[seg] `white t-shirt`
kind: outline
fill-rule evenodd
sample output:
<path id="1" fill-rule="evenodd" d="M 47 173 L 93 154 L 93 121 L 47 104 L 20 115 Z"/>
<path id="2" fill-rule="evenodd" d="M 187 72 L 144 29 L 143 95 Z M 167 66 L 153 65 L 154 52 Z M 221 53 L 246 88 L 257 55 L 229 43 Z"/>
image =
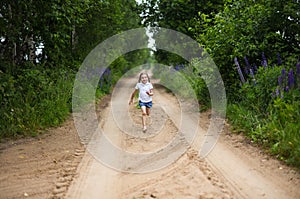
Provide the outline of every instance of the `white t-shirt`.
<path id="1" fill-rule="evenodd" d="M 152 96 L 149 96 L 146 92 L 151 90 L 149 89 L 153 89 L 153 87 L 151 83 L 149 82 L 145 83 L 147 84 L 141 83 L 137 83 L 135 87 L 135 89 L 138 89 L 139 91 L 139 100 L 146 103 L 152 101 Z"/>

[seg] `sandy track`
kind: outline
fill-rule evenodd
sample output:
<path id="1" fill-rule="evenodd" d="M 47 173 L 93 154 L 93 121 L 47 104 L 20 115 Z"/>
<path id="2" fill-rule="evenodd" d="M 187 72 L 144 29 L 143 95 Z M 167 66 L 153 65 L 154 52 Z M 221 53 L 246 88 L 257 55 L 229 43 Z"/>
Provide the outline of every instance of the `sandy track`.
<path id="1" fill-rule="evenodd" d="M 84 148 L 80 143 L 78 137 L 75 133 L 75 129 L 72 121 L 70 118 L 62 127 L 51 129 L 43 134 L 35 138 L 30 138 L 15 140 L 9 140 L 1 142 L 0 147 L 0 199 L 21 198 L 34 198 L 38 199 L 43 198 L 62 198 L 71 182 L 76 172 L 77 167 L 84 154 Z"/>
<path id="2" fill-rule="evenodd" d="M 208 156 L 204 159 L 200 159 L 197 153 L 210 120 L 210 112 L 201 114 L 201 119 L 197 137 L 188 149 L 183 139 L 168 148 L 165 146 L 178 135 L 178 125 L 179 105 L 175 96 L 156 86 L 152 119 L 149 125 L 148 137 L 140 131 L 140 111 L 133 107 L 124 106 L 129 110 L 121 112 L 116 109 L 117 115 L 126 119 L 116 124 L 116 119 L 112 112 L 112 100 L 114 107 L 118 107 L 118 102 L 113 100 L 115 95 L 127 100 L 131 91 L 132 85 L 122 85 L 122 92 L 116 91 L 112 97 L 108 96 L 104 98 L 98 106 L 97 112 L 99 120 L 99 125 L 109 139 L 123 150 L 138 154 L 149 153 L 154 153 L 144 158 L 123 159 L 119 156 L 120 160 L 124 160 L 121 165 L 125 172 L 120 172 L 105 166 L 95 159 L 80 143 L 75 127 L 71 118 L 63 125 L 35 138 L 3 141 L 0 144 L 0 198 L 107 198 L 125 199 L 142 198 L 168 198 L 173 199 L 194 198 L 198 199 L 219 198 L 300 198 L 300 174 L 294 169 L 286 166 L 264 153 L 258 148 L 251 145 L 241 136 L 231 134 L 226 127 L 217 144 Z M 129 173 L 132 171 L 155 168 L 159 165 L 164 167 L 155 171 L 141 174 Z M 171 153 L 176 157 L 173 163 L 165 166 L 165 160 L 173 160 L 167 155 Z M 125 134 L 120 129 L 120 125 L 126 129 L 134 134 Z M 188 122 L 194 123 L 196 118 L 190 118 Z M 136 79 L 125 81 L 132 84 Z"/>
<path id="3" fill-rule="evenodd" d="M 86 154 L 78 171 L 79 175 L 70 188 L 67 194 L 67 198 L 159 198 L 233 198 L 234 194 L 226 184 L 217 176 L 209 165 L 203 160 L 199 159 L 196 151 L 189 147 L 182 137 L 178 132 L 180 120 L 180 108 L 176 98 L 172 95 L 165 92 L 162 88 L 156 89 L 152 117 L 147 133 L 150 137 L 144 138 L 138 137 L 143 135 L 140 124 L 140 110 L 130 106 L 128 112 L 121 109 L 118 105 L 122 104 L 121 100 L 127 100 L 132 87 L 129 83 L 130 79 L 120 83 L 123 87 L 119 89 L 117 84 L 114 92 L 111 105 L 116 104 L 116 111 L 114 116 L 111 106 L 107 107 L 106 111 L 103 111 L 104 115 L 100 116 L 105 121 L 99 123 L 104 132 L 98 139 L 98 143 L 101 143 L 101 136 L 106 136 L 114 143 L 124 150 L 134 152 L 138 154 L 143 153 L 154 153 L 152 155 L 134 159 L 124 159 L 121 166 L 124 170 L 123 173 L 105 166 L 92 157 L 89 153 Z M 119 129 L 120 126 L 130 131 L 128 135 Z M 133 125 L 126 126 L 129 120 L 133 120 Z M 143 172 L 139 174 L 131 173 L 131 171 L 138 172 Z M 172 144 L 168 145 L 171 140 L 175 140 Z M 168 160 L 172 160 L 172 164 L 168 164 Z M 122 119 L 115 119 L 116 115 Z M 185 123 L 187 125 L 192 127 L 194 125 Z M 131 135 L 132 131 L 132 129 L 135 135 Z M 127 82 L 128 86 L 124 86 Z M 155 120 L 159 117 L 159 121 Z"/>
<path id="4" fill-rule="evenodd" d="M 120 164 L 123 172 L 105 166 L 95 159 L 90 154 L 86 154 L 77 172 L 77 176 L 67 193 L 66 198 L 136 198 L 242 198 L 299 198 L 300 194 L 298 189 L 299 183 L 299 175 L 291 169 L 285 167 L 275 160 L 268 161 L 265 156 L 253 153 L 255 149 L 245 143 L 240 146 L 243 141 L 231 137 L 224 133 L 212 152 L 204 159 L 200 159 L 198 155 L 199 146 L 203 141 L 209 121 L 209 113 L 203 114 L 201 118 L 200 127 L 194 143 L 188 146 L 178 132 L 180 120 L 179 116 L 180 108 L 176 98 L 160 87 L 156 87 L 155 91 L 154 106 L 152 114 L 152 120 L 148 133 L 153 135 L 144 139 L 141 132 L 140 119 L 140 111 L 135 108 L 131 107 L 126 111 L 122 110 L 123 105 L 121 101 L 127 100 L 134 83 L 127 79 L 120 88 L 116 87 L 115 92 L 112 97 L 112 102 L 101 115 L 102 121 L 100 125 L 104 133 L 97 138 L 101 141 L 101 136 L 107 136 L 115 144 L 123 150 L 134 152 L 138 154 L 156 151 L 150 156 L 146 156 L 141 159 L 134 157 L 130 159 L 122 157 L 119 153 L 110 153 L 121 158 Z M 185 125 L 189 126 L 195 125 L 196 119 L 191 117 Z M 172 139 L 176 140 L 177 135 L 179 142 L 169 147 L 167 145 Z M 129 173 L 133 171 L 143 171 L 148 170 L 155 169 L 148 173 Z M 176 161 L 167 166 L 167 159 L 171 157 Z M 121 129 L 135 133 L 126 135 Z M 114 113 L 112 106 L 118 107 Z M 152 121 L 156 118 L 160 118 L 160 121 Z M 164 149 L 155 151 L 158 147 Z M 156 170 L 160 165 L 161 169 Z M 281 172 L 285 170 L 290 172 Z"/>

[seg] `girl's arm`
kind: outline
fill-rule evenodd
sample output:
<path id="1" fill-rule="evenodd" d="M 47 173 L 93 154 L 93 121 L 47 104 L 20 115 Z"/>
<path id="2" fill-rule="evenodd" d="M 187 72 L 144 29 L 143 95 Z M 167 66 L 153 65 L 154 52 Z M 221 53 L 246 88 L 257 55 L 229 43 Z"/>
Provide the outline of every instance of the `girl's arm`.
<path id="1" fill-rule="evenodd" d="M 130 106 L 133 102 L 133 99 L 136 93 L 137 93 L 137 89 L 135 89 L 131 95 L 130 97 L 129 104 Z"/>
<path id="2" fill-rule="evenodd" d="M 149 96 L 153 96 L 154 92 L 153 94 L 153 89 L 150 89 L 150 90 L 146 92 Z"/>

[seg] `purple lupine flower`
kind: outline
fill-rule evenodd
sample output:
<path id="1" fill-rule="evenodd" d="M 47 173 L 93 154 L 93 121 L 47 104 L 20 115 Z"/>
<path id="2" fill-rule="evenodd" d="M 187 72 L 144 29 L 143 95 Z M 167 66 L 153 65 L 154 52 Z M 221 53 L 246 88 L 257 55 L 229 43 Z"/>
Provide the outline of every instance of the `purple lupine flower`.
<path id="1" fill-rule="evenodd" d="M 295 84 L 293 69 L 291 68 L 288 74 L 288 84 L 289 88 L 293 88 L 294 86 L 294 82 Z"/>
<path id="2" fill-rule="evenodd" d="M 109 76 L 111 71 L 110 72 L 110 68 L 106 68 L 103 74 L 105 76 Z"/>
<path id="3" fill-rule="evenodd" d="M 250 68 L 250 71 L 249 69 L 251 77 L 254 78 L 255 78 L 252 68 Z"/>
<path id="4" fill-rule="evenodd" d="M 286 92 L 290 91 L 289 90 L 289 86 L 286 86 L 284 90 Z"/>
<path id="5" fill-rule="evenodd" d="M 247 75 L 245 76 L 249 75 L 249 69 L 248 71 L 247 67 L 243 67 L 244 73 L 245 74 Z"/>
<path id="6" fill-rule="evenodd" d="M 250 68 L 250 65 L 248 60 L 246 56 L 245 55 L 244 59 L 247 67 Z"/>
<path id="7" fill-rule="evenodd" d="M 275 93 L 275 94 L 277 98 L 280 94 L 280 91 L 278 87 L 277 86 Z"/>
<path id="8" fill-rule="evenodd" d="M 256 73 L 255 68 L 253 67 L 249 68 L 252 70 L 254 76 Z"/>
<path id="9" fill-rule="evenodd" d="M 283 79 L 286 75 L 286 70 L 283 68 L 281 72 Z"/>
<path id="10" fill-rule="evenodd" d="M 103 87 L 103 74 L 100 78 L 99 85 L 101 90 Z"/>
<path id="11" fill-rule="evenodd" d="M 254 74 L 252 68 L 250 68 L 250 74 L 253 80 L 254 84 L 255 86 L 256 84 L 256 82 Z"/>
<path id="12" fill-rule="evenodd" d="M 106 79 L 105 77 L 107 84 L 108 87 L 111 86 L 112 77 L 111 76 L 111 69 L 110 68 L 106 68 L 105 73 L 105 74 Z"/>
<path id="13" fill-rule="evenodd" d="M 279 76 L 278 79 L 278 83 L 279 87 L 282 87 L 282 76 Z"/>
<path id="14" fill-rule="evenodd" d="M 241 70 L 237 57 L 235 57 L 234 60 L 235 63 L 240 77 L 242 83 L 245 83 L 245 79 Z"/>
<path id="15" fill-rule="evenodd" d="M 247 76 L 249 74 L 251 66 L 250 65 L 248 60 L 246 56 L 244 58 L 246 65 L 245 69 Z"/>
<path id="16" fill-rule="evenodd" d="M 273 99 L 274 97 L 275 99 L 275 93 L 273 91 L 271 95 Z"/>
<path id="17" fill-rule="evenodd" d="M 262 56 L 262 64 L 261 62 L 262 66 L 267 67 L 268 63 L 267 64 L 267 60 L 263 51 Z"/>
<path id="18" fill-rule="evenodd" d="M 280 53 L 277 53 L 277 64 L 278 66 L 282 65 L 282 61 L 281 58 Z"/>
<path id="19" fill-rule="evenodd" d="M 299 90 L 300 88 L 300 63 L 299 61 L 296 65 L 296 75 L 297 81 L 296 79 L 298 86 Z"/>
<path id="20" fill-rule="evenodd" d="M 297 76 L 300 75 L 300 63 L 299 61 L 296 65 L 296 72 Z"/>
<path id="21" fill-rule="evenodd" d="M 255 74 L 258 70 L 257 66 L 254 62 L 253 67 L 253 71 Z"/>
<path id="22" fill-rule="evenodd" d="M 173 68 L 177 71 L 181 70 L 180 69 L 179 65 L 177 65 Z"/>
<path id="23" fill-rule="evenodd" d="M 284 67 L 281 71 L 282 82 L 284 82 L 282 83 L 286 82 L 286 71 Z"/>

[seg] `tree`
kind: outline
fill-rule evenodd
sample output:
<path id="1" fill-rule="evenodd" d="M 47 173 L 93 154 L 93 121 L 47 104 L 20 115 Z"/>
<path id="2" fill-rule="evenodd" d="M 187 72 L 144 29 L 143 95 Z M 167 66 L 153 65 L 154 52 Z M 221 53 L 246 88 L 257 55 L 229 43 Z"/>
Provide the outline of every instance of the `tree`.
<path id="1" fill-rule="evenodd" d="M 196 27 L 197 23 L 196 24 L 194 19 L 198 17 L 199 13 L 212 14 L 219 12 L 223 6 L 223 0 L 207 0 L 203 1 L 191 0 L 183 1 L 185 0 L 175 0 L 171 1 L 167 0 L 151 0 L 143 3 L 143 12 L 142 14 L 145 26 L 157 27 L 161 27 L 170 29 L 175 30 L 190 36 L 190 37 L 195 38 L 195 34 L 194 29 L 200 30 L 203 27 Z M 159 51 L 155 53 L 156 57 L 159 61 L 167 64 L 184 62 L 184 60 L 177 56 L 163 51 Z"/>
<path id="2" fill-rule="evenodd" d="M 0 70 L 11 73 L 16 73 L 19 68 L 23 68 L 25 63 L 37 64 L 37 63 L 47 63 L 47 67 L 56 67 L 59 65 L 71 65 L 72 60 L 82 60 L 89 51 L 101 41 L 121 31 L 133 28 L 138 27 L 141 21 L 138 12 L 138 8 L 134 0 L 129 0 L 123 1 L 119 0 L 115 1 L 109 0 L 100 1 L 96 0 L 85 1 L 77 0 L 64 0 L 60 1 L 54 0 L 49 0 L 42 3 L 40 1 L 8 0 L 3 0 L 0 4 L 0 23 L 1 27 L 0 34 Z M 39 47 L 43 47 L 39 55 L 35 55 Z"/>
<path id="3" fill-rule="evenodd" d="M 0 137 L 23 135 L 36 135 L 38 129 L 57 125 L 64 121 L 72 107 L 72 96 L 75 74 L 86 55 L 97 45 L 104 40 L 120 32 L 140 26 L 139 8 L 134 0 L 90 0 L 86 1 L 78 0 L 2 0 L 0 4 L 0 113 Z M 110 65 L 104 82 L 109 84 L 105 86 L 108 93 L 112 84 L 129 68 L 149 58 L 149 52 L 144 51 L 121 56 Z M 96 95 L 106 93 L 100 87 Z M 110 54 L 115 49 L 107 49 Z M 40 54 L 36 55 L 39 49 Z"/>
<path id="4" fill-rule="evenodd" d="M 295 54 L 299 53 L 300 48 L 299 37 L 300 28 L 299 23 L 299 16 L 300 4 L 296 1 L 290 1 L 286 2 L 267 0 L 248 0 L 244 1 L 232 0 L 228 0 L 224 6 L 224 10 L 213 16 L 202 16 L 198 20 L 199 24 L 206 20 L 208 24 L 214 23 L 206 26 L 203 32 L 197 35 L 197 39 L 199 43 L 203 44 L 213 58 L 219 68 L 229 93 L 234 93 L 238 85 L 235 68 L 233 61 L 234 57 L 242 57 L 247 56 L 250 62 L 260 64 L 262 51 L 269 58 L 275 55 L 279 52 L 285 55 Z"/>
<path id="5" fill-rule="evenodd" d="M 86 22 L 81 26 L 77 28 L 76 33 L 76 41 L 77 41 L 75 53 L 75 57 L 79 57 L 82 59 L 97 45 L 102 41 L 114 35 L 127 30 L 140 27 L 141 19 L 139 15 L 139 8 L 134 0 L 113 0 L 99 1 L 95 0 L 86 16 Z"/>

